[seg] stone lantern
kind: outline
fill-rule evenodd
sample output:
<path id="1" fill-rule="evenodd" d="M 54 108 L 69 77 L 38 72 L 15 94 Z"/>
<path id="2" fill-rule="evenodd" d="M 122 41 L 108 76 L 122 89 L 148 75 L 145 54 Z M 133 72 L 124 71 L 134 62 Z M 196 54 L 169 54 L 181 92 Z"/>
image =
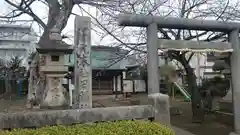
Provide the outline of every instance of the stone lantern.
<path id="1" fill-rule="evenodd" d="M 72 46 L 68 45 L 61 41 L 51 41 L 55 43 L 49 44 L 40 44 L 37 50 L 40 55 L 40 60 L 39 71 L 43 73 L 45 77 L 45 81 L 46 83 L 44 93 L 44 97 L 42 97 L 42 101 L 40 107 L 43 108 L 48 107 L 46 108 L 62 107 L 68 104 L 66 96 L 67 91 L 65 89 L 62 84 L 63 83 L 63 79 L 65 75 L 68 71 L 68 67 L 65 63 L 64 57 L 66 54 L 70 54 L 74 51 L 73 50 Z"/>

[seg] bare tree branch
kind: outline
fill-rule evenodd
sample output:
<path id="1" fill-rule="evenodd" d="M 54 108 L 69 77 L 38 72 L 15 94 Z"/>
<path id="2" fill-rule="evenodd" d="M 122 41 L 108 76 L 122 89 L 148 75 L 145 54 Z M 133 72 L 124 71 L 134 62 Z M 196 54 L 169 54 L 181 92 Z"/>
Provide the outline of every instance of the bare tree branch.
<path id="1" fill-rule="evenodd" d="M 14 3 L 9 0 L 5 0 L 7 3 L 19 10 L 23 12 L 24 13 L 28 14 L 30 16 L 44 28 L 46 28 L 46 24 L 36 15 L 32 12 L 30 11 L 32 10 L 29 10 L 30 5 L 35 1 L 33 0 L 31 0 L 27 5 L 25 1 L 26 0 L 22 0 L 21 4 L 19 5 L 14 4 Z M 26 5 L 26 6 L 24 9 L 22 6 L 24 2 Z"/>
<path id="2" fill-rule="evenodd" d="M 187 61 L 188 64 L 194 55 L 194 53 L 191 53 Z"/>
<path id="3" fill-rule="evenodd" d="M 79 8 L 80 8 L 86 13 L 90 16 L 92 17 L 90 18 L 93 18 L 101 27 L 102 28 L 110 35 L 119 42 L 123 45 L 130 49 L 138 51 L 145 53 L 147 52 L 140 50 L 139 50 L 134 47 L 132 47 L 126 44 L 121 40 L 118 38 L 116 37 L 118 36 L 112 35 L 114 34 L 107 29 L 99 22 L 97 18 L 96 18 L 90 14 L 84 9 L 80 6 L 78 4 Z"/>

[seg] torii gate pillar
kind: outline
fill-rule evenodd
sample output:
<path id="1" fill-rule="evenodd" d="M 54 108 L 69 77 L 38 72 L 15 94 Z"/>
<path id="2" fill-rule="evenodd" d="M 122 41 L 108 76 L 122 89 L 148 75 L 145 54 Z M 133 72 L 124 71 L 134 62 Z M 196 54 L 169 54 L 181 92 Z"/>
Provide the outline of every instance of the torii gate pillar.
<path id="1" fill-rule="evenodd" d="M 232 99 L 233 103 L 234 121 L 234 127 L 235 133 L 230 134 L 232 135 L 236 134 L 234 135 L 240 134 L 240 105 L 239 107 L 240 99 L 240 81 L 239 83 L 240 77 L 240 50 L 239 33 L 239 29 L 236 29 L 231 32 L 230 31 L 229 38 L 229 42 L 232 43 L 233 50 L 231 57 L 231 65 L 232 87 Z"/>
<path id="2" fill-rule="evenodd" d="M 148 80 L 148 94 L 159 93 L 159 75 L 158 52 L 158 35 L 157 37 L 158 28 L 156 23 L 151 23 L 147 28 L 147 51 L 151 53 L 147 53 L 147 58 Z"/>

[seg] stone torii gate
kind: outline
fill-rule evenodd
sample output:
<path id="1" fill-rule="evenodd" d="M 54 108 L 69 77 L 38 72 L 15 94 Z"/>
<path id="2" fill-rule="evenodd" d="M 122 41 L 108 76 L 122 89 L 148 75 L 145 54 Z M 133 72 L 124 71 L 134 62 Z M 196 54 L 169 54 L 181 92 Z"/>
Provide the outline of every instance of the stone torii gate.
<path id="1" fill-rule="evenodd" d="M 123 14 L 119 16 L 118 21 L 120 26 L 124 26 L 147 27 L 147 56 L 148 62 L 147 66 L 148 70 L 148 88 L 149 94 L 156 93 L 160 92 L 159 91 L 158 61 L 158 54 L 157 49 L 164 46 L 159 46 L 158 35 L 157 37 L 158 28 L 180 29 L 195 30 L 200 30 L 222 32 L 228 34 L 229 38 L 230 47 L 226 43 L 226 47 L 222 42 L 220 46 L 214 45 L 211 47 L 206 42 L 202 48 L 207 48 L 220 49 L 233 49 L 231 57 L 231 65 L 232 85 L 233 99 L 234 121 L 234 133 L 229 133 L 233 135 L 240 135 L 240 83 L 237 81 L 240 80 L 240 48 L 239 37 L 240 23 L 229 22 L 229 23 L 225 22 L 209 20 L 202 20 L 166 17 L 148 16 L 132 14 Z M 192 49 L 196 48 L 195 43 L 193 45 L 186 45 Z M 179 45 L 183 48 L 187 48 L 185 43 Z M 180 41 L 183 42 L 185 41 Z"/>

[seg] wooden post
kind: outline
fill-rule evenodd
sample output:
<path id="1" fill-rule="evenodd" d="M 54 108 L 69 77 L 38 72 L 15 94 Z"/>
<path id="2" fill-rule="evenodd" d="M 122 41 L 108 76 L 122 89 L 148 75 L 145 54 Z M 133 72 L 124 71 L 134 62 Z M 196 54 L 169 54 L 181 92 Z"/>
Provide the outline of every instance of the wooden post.
<path id="1" fill-rule="evenodd" d="M 233 98 L 232 96 L 233 103 L 234 121 L 234 131 L 236 134 L 240 134 L 240 99 L 240 82 L 239 84 L 240 76 L 240 50 L 239 33 L 239 29 L 236 29 L 229 33 L 229 40 L 231 44 L 232 42 L 232 46 L 234 50 L 232 53 L 231 58 L 231 66 L 232 84 L 232 92 Z"/>
<path id="2" fill-rule="evenodd" d="M 76 16 L 75 21 L 75 32 L 74 41 L 75 47 L 74 54 L 75 58 L 74 77 L 75 75 L 74 82 L 75 86 L 74 95 L 74 108 L 91 108 L 92 106 L 92 77 L 91 60 L 90 56 L 91 52 L 91 26 L 91 21 L 89 17 L 84 17 Z"/>
<path id="3" fill-rule="evenodd" d="M 117 85 L 117 78 L 114 74 L 113 79 L 113 92 L 115 93 L 115 97 L 117 100 L 118 96 Z"/>
<path id="4" fill-rule="evenodd" d="M 122 71 L 121 73 L 121 81 L 120 82 L 121 88 L 120 92 L 121 91 L 120 93 L 123 93 L 123 79 L 127 78 L 126 77 L 126 73 L 125 76 Z"/>
<path id="5" fill-rule="evenodd" d="M 158 35 L 157 37 L 158 28 L 156 23 L 152 23 L 154 24 L 150 24 L 147 28 L 147 63 L 148 81 L 148 94 L 159 93 L 159 79 L 158 56 Z"/>

